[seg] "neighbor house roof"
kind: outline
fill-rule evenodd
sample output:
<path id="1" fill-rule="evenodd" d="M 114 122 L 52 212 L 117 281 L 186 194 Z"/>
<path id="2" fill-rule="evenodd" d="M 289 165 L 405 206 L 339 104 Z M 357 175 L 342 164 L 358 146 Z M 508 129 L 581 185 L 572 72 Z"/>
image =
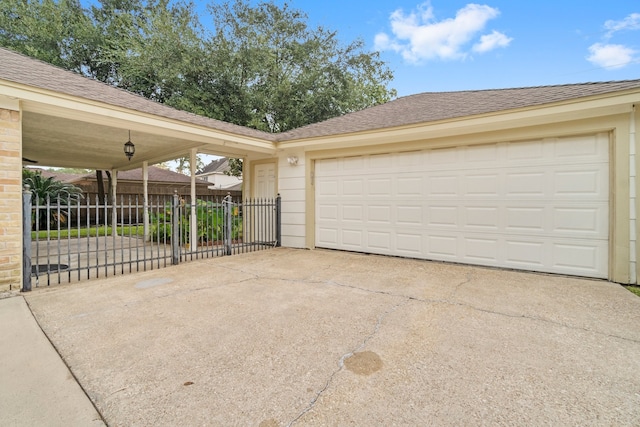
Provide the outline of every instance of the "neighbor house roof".
<path id="1" fill-rule="evenodd" d="M 59 172 L 58 171 L 42 169 L 43 168 L 28 167 L 29 170 L 39 171 L 43 178 L 49 178 L 53 176 L 54 180 L 66 183 L 71 183 L 76 180 L 84 176 L 84 174 Z"/>
<path id="2" fill-rule="evenodd" d="M 198 175 L 205 175 L 215 173 L 223 173 L 229 169 L 229 161 L 227 157 L 223 157 L 212 161 L 209 164 L 202 168 L 202 170 L 198 172 Z"/>
<path id="3" fill-rule="evenodd" d="M 180 173 L 154 166 L 149 166 L 148 171 L 148 181 L 154 183 L 180 183 L 189 184 L 192 179 L 188 176 Z M 76 182 L 82 180 L 92 180 L 97 179 L 95 173 L 85 174 L 81 174 L 59 173 L 56 171 L 45 170 L 37 168 L 30 168 L 41 171 L 42 176 L 46 178 L 51 177 L 59 181 L 70 183 Z M 125 171 L 118 171 L 118 181 L 143 181 L 142 168 Z M 196 183 L 204 185 L 209 183 L 205 180 L 196 177 Z"/>
<path id="4" fill-rule="evenodd" d="M 278 140 L 283 141 L 327 136 L 426 123 L 536 106 L 623 91 L 640 89 L 640 80 L 572 84 L 504 89 L 449 92 L 429 92 L 404 97 L 376 106 L 289 131 L 279 135 Z"/>
<path id="5" fill-rule="evenodd" d="M 191 177 L 184 174 L 153 166 L 148 166 L 148 181 L 153 182 L 185 183 L 190 183 Z M 133 181 L 142 181 L 142 168 L 125 171 L 118 171 L 118 181 L 128 180 Z M 203 184 L 207 184 L 207 181 L 196 177 L 196 183 Z"/>
<path id="6" fill-rule="evenodd" d="M 267 140 L 273 140 L 274 135 L 269 133 L 205 117 L 179 110 L 173 108 L 132 93 L 27 56 L 12 51 L 4 48 L 0 48 L 1 63 L 0 70 L 0 79 L 95 101 L 150 114 L 203 126 L 228 133 Z"/>

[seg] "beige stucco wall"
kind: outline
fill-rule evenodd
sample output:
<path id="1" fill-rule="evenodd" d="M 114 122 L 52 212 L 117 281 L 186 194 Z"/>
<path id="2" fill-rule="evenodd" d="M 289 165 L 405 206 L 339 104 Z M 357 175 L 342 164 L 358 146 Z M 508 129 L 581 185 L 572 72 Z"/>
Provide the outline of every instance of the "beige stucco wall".
<path id="1" fill-rule="evenodd" d="M 281 184 L 290 189 L 284 193 L 294 202 L 288 210 L 288 223 L 283 222 L 283 234 L 289 236 L 287 243 L 293 242 L 297 248 L 304 238 L 304 247 L 311 248 L 315 247 L 315 207 L 314 166 L 316 160 L 336 157 L 417 150 L 432 147 L 448 147 L 466 144 L 480 144 L 548 138 L 553 137 L 608 132 L 611 138 L 610 149 L 610 211 L 609 280 L 621 283 L 630 283 L 630 268 L 638 269 L 638 265 L 630 263 L 631 247 L 630 233 L 635 233 L 640 242 L 640 234 L 630 223 L 630 187 L 634 182 L 639 190 L 640 183 L 637 176 L 630 182 L 630 123 L 631 114 L 627 112 L 586 119 L 571 120 L 542 125 L 527 126 L 488 132 L 472 133 L 447 137 L 430 138 L 426 131 L 423 139 L 415 139 L 398 142 L 363 145 L 359 142 L 350 147 L 347 139 L 341 144 L 342 148 L 320 149 L 310 150 L 300 157 L 305 159 L 295 168 L 290 168 L 286 163 L 286 155 L 282 155 L 280 165 Z M 640 205 L 635 198 L 636 211 L 640 213 Z M 304 227 L 300 226 L 301 216 L 304 215 Z M 283 214 L 285 210 L 285 199 L 283 195 Z M 637 148 L 637 135 L 633 142 Z M 637 112 L 635 121 L 640 121 Z M 304 195 L 299 192 L 304 187 Z M 640 171 L 640 164 L 636 159 Z M 304 213 L 300 212 L 304 207 Z"/>
<path id="2" fill-rule="evenodd" d="M 21 115 L 17 104 L 13 106 L 4 101 L 0 106 L 0 291 L 20 289 L 22 280 L 22 205 L 21 170 L 22 165 L 21 156 Z"/>

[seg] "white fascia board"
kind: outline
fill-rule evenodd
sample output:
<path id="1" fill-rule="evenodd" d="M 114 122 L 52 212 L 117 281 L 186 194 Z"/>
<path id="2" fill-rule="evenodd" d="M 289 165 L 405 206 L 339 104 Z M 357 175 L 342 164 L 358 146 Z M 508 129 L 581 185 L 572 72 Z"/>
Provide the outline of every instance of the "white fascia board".
<path id="1" fill-rule="evenodd" d="M 0 109 L 4 109 L 8 110 L 19 111 L 20 109 L 20 103 L 19 99 L 12 97 L 1 95 L 0 96 Z"/>
<path id="2" fill-rule="evenodd" d="M 247 150 L 271 154 L 275 153 L 275 144 L 271 141 L 239 135 L 173 119 L 111 105 L 35 88 L 19 85 L 4 81 L 0 81 L 0 95 L 20 99 L 24 110 L 67 119 L 78 120 L 114 127 L 125 127 L 130 129 L 148 133 L 159 133 L 163 135 L 186 139 L 187 134 L 191 140 L 216 146 L 227 145 L 237 148 L 242 147 Z"/>
<path id="3" fill-rule="evenodd" d="M 583 100 L 552 106 L 532 107 L 522 110 L 493 113 L 474 117 L 465 117 L 436 122 L 392 128 L 386 128 L 341 135 L 318 137 L 307 139 L 287 141 L 283 141 L 278 144 L 278 151 L 290 149 L 319 150 L 391 143 L 466 135 L 476 133 L 496 131 L 532 126 L 621 114 L 630 112 L 633 104 L 640 104 L 640 92 L 621 96 L 595 99 L 588 101 Z M 596 128 L 598 123 L 593 123 Z"/>

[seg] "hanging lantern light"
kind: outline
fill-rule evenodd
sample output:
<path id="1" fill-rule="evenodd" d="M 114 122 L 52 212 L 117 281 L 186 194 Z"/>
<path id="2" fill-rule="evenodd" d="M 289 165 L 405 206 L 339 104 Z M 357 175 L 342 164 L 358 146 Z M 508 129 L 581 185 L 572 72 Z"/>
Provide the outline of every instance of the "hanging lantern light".
<path id="1" fill-rule="evenodd" d="M 124 145 L 124 152 L 129 161 L 130 161 L 133 156 L 135 153 L 135 145 L 131 142 L 130 131 L 129 129 L 129 136 L 128 140 Z"/>

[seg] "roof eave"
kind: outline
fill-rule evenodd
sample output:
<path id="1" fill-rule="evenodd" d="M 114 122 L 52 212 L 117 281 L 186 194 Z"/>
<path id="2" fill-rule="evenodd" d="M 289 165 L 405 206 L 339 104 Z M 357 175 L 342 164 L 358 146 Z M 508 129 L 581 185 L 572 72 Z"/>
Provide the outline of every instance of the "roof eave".
<path id="1" fill-rule="evenodd" d="M 284 140 L 278 142 L 278 150 L 285 151 L 304 149 L 306 151 L 391 143 L 466 135 L 474 133 L 497 131 L 512 128 L 554 123 L 572 120 L 586 119 L 606 115 L 613 115 L 631 112 L 634 104 L 640 103 L 640 90 L 636 89 L 627 91 L 574 99 L 547 104 L 531 106 L 482 114 L 387 128 L 375 129 L 350 133 Z"/>

